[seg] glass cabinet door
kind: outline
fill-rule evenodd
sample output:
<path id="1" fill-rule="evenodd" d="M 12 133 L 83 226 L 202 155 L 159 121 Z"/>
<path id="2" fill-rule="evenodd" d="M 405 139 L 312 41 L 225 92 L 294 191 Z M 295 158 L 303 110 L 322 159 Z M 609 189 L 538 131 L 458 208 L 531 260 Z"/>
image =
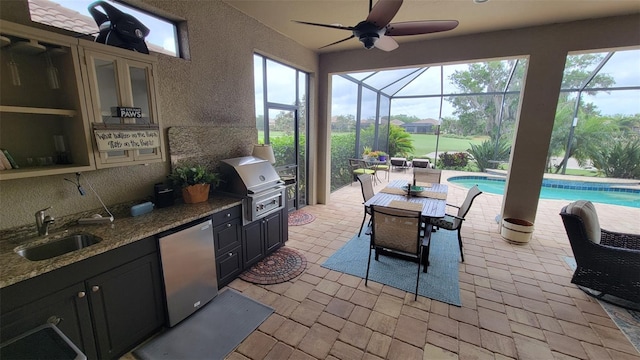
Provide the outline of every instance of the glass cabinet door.
<path id="1" fill-rule="evenodd" d="M 96 119 L 105 124 L 120 124 L 122 119 L 116 116 L 116 108 L 121 103 L 118 89 L 119 88 L 116 64 L 116 59 L 93 58 L 93 68 L 95 71 L 95 79 L 96 83 L 95 90 L 98 96 L 99 101 L 94 103 Z M 130 161 L 127 151 L 123 150 L 121 151 L 110 151 L 101 155 L 101 160 L 109 162 L 114 160 L 125 161 Z"/>
<path id="2" fill-rule="evenodd" d="M 107 125 L 107 128 L 119 128 L 125 131 L 134 129 L 139 130 L 159 131 L 158 125 L 153 78 L 153 64 L 106 54 L 85 50 L 89 76 L 89 82 L 94 110 L 94 122 Z M 151 160 L 162 160 L 161 146 L 153 148 L 105 151 L 99 152 L 98 167 L 106 167 L 120 165 L 127 165 L 124 163 L 145 163 Z M 141 117 L 123 118 L 118 116 L 117 107 L 126 107 L 139 108 L 141 112 Z M 157 143 L 160 144 L 160 138 Z"/>
<path id="3" fill-rule="evenodd" d="M 151 68 L 149 65 L 141 64 L 133 64 L 129 63 L 128 65 L 129 81 L 131 85 L 132 100 L 133 100 L 132 106 L 135 107 L 141 108 L 142 117 L 134 119 L 135 123 L 141 125 L 146 125 L 157 124 L 151 104 L 152 104 L 152 93 L 150 90 L 150 84 L 152 84 L 150 77 L 151 73 Z M 137 159 L 141 159 L 147 157 L 153 157 L 158 155 L 158 148 L 153 149 L 144 149 L 136 150 L 134 157 Z"/>

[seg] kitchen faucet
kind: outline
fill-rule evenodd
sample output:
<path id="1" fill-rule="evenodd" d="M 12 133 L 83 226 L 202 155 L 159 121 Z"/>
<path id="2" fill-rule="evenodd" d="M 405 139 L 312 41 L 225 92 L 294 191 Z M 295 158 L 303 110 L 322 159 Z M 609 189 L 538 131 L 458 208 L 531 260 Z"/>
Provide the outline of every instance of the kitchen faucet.
<path id="1" fill-rule="evenodd" d="M 48 235 L 49 225 L 55 221 L 55 219 L 48 215 L 44 216 L 46 211 L 52 208 L 52 206 L 47 207 L 47 208 L 40 210 L 35 213 L 36 223 L 38 234 L 46 236 Z"/>

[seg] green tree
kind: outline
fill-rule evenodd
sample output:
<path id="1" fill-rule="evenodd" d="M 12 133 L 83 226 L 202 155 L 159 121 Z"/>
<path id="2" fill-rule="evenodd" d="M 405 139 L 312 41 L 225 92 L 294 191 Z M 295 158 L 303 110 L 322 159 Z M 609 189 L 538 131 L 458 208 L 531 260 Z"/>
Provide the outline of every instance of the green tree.
<path id="1" fill-rule="evenodd" d="M 404 114 L 399 114 L 395 115 L 392 115 L 391 118 L 393 120 L 399 120 L 405 123 L 412 123 L 420 120 L 421 119 L 414 115 L 411 115 L 411 116 Z"/>
<path id="2" fill-rule="evenodd" d="M 547 157 L 550 161 L 552 156 L 563 156 L 563 161 L 549 166 L 555 166 L 555 173 L 559 172 L 564 166 L 564 156 L 567 152 L 568 138 L 573 122 L 573 118 L 578 94 L 578 90 L 582 89 L 592 73 L 586 69 L 594 69 L 604 58 L 604 54 L 584 54 L 567 56 L 562 84 L 562 89 L 568 90 L 572 89 L 575 91 L 565 91 L 560 93 L 553 130 Z M 612 138 L 618 130 L 616 123 L 602 117 L 594 103 L 585 102 L 583 96 L 579 102 L 578 117 L 579 121 L 574 131 L 574 136 L 570 145 L 568 157 L 575 157 L 581 165 L 587 162 L 590 151 L 587 147 L 598 147 L 605 141 Z M 609 74 L 599 73 L 589 83 L 589 87 L 606 88 L 615 84 L 614 80 Z M 585 88 L 582 94 L 594 95 L 598 93 Z"/>
<path id="3" fill-rule="evenodd" d="M 399 156 L 406 157 L 414 152 L 415 148 L 414 148 L 412 139 L 410 134 L 406 132 L 404 128 L 396 125 L 390 125 L 388 151 L 387 151 L 390 156 Z"/>
<path id="4" fill-rule="evenodd" d="M 461 96 L 454 96 L 447 99 L 455 108 L 454 114 L 458 117 L 459 124 L 456 134 L 467 136 L 472 135 L 489 135 L 495 140 L 501 123 L 507 121 L 515 121 L 515 115 L 517 111 L 518 97 L 506 97 L 501 119 L 500 110 L 502 103 L 502 96 L 513 68 L 516 64 L 516 60 L 508 60 L 506 61 L 492 61 L 470 64 L 466 70 L 459 70 L 448 76 L 451 83 L 456 86 L 460 93 L 476 94 L 481 93 L 499 93 L 497 94 Z M 520 88 L 526 66 L 517 66 L 516 73 L 511 80 L 510 88 Z"/>
<path id="5" fill-rule="evenodd" d="M 258 115 L 256 118 L 256 126 L 258 131 L 264 131 L 265 127 L 264 125 L 265 125 L 264 115 Z"/>
<path id="6" fill-rule="evenodd" d="M 280 111 L 276 116 L 274 120 L 274 125 L 271 130 L 277 131 L 281 131 L 285 133 L 285 135 L 292 135 L 294 131 L 294 125 L 293 112 L 289 111 Z"/>
<path id="7" fill-rule="evenodd" d="M 332 131 L 337 132 L 350 132 L 354 131 L 356 123 L 355 116 L 351 114 L 347 115 L 337 115 L 336 120 L 332 125 Z"/>

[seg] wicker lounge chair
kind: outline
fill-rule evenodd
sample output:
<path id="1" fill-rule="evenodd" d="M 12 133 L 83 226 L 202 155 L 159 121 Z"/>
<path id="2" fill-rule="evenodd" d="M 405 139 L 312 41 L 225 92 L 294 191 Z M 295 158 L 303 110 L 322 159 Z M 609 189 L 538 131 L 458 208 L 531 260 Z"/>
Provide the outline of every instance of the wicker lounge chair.
<path id="1" fill-rule="evenodd" d="M 588 293 L 606 301 L 605 295 L 611 295 L 640 305 L 640 235 L 612 232 L 600 228 L 596 211 L 594 206 L 590 201 L 578 200 L 562 208 L 561 215 L 577 265 L 571 282 L 583 288 Z M 589 289 L 599 292 L 595 293 Z"/>

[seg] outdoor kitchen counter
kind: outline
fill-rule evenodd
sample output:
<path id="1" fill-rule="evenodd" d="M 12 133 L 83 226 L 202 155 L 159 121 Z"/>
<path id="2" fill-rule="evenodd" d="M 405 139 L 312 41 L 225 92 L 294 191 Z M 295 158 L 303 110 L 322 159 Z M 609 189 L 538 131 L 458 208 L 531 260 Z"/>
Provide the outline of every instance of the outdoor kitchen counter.
<path id="1" fill-rule="evenodd" d="M 241 204 L 241 198 L 214 195 L 206 202 L 194 204 L 177 203 L 170 207 L 155 209 L 149 213 L 137 217 L 127 216 L 116 216 L 112 224 L 81 225 L 71 224 L 60 229 L 53 230 L 48 237 L 33 237 L 27 242 L 24 236 L 19 237 L 20 231 L 4 231 L 0 238 L 0 289 L 16 283 L 91 257 L 133 242 L 153 236 L 159 233 Z M 51 238 L 63 233 L 64 230 L 70 234 L 77 233 L 87 233 L 100 237 L 102 241 L 88 247 L 46 260 L 38 261 L 30 261 L 15 252 L 16 247 L 30 247 L 36 244 L 49 242 Z"/>

